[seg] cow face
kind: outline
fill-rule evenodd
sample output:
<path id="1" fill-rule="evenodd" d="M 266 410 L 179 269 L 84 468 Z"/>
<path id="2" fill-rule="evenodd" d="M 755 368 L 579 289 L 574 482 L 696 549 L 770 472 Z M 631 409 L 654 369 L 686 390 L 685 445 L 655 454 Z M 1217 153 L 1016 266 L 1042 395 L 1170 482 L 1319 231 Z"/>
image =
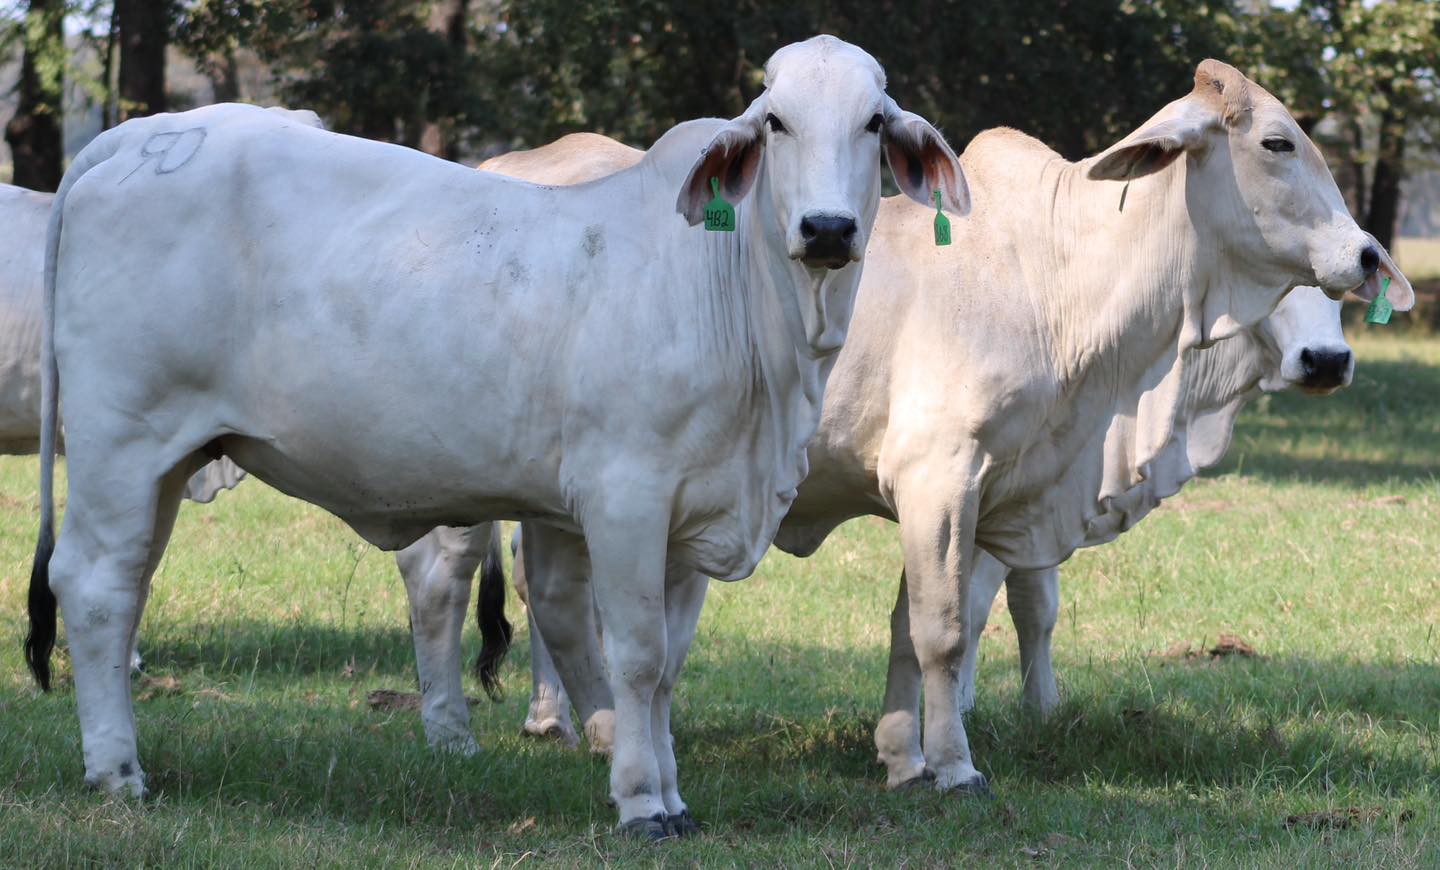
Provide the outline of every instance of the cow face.
<path id="1" fill-rule="evenodd" d="M 780 49 L 766 64 L 765 89 L 744 114 L 727 123 L 708 144 L 681 191 L 676 209 L 693 225 L 699 222 L 711 197 L 710 179 L 719 178 L 721 195 L 734 204 L 751 195 L 752 222 L 781 255 L 806 272 L 796 283 L 812 295 L 824 295 L 823 276 L 862 260 L 878 205 L 881 181 L 878 163 L 883 149 L 905 194 L 933 206 L 933 191 L 939 189 L 944 207 L 958 216 L 969 212 L 969 193 L 958 160 L 939 132 L 923 118 L 905 111 L 886 95 L 884 71 L 868 53 L 833 37 L 821 36 Z M 847 312 L 826 309 L 826 300 L 809 299 L 801 305 L 812 351 L 826 354 L 839 348 Z"/>
<path id="2" fill-rule="evenodd" d="M 1234 68 L 1210 59 L 1197 68 L 1193 93 L 1167 106 L 1140 130 L 1095 159 L 1089 177 L 1120 180 L 1149 176 L 1186 154 L 1185 194 L 1188 216 L 1200 238 L 1204 256 L 1219 257 L 1228 291 L 1220 303 L 1228 306 L 1223 313 L 1208 311 L 1206 341 L 1222 338 L 1264 317 L 1289 287 L 1314 284 L 1334 300 L 1351 290 L 1368 301 L 1380 294 L 1382 276 L 1393 279 L 1387 296 L 1397 309 L 1406 310 L 1413 304 L 1413 290 L 1385 250 L 1353 221 L 1320 152 L 1281 103 Z"/>
<path id="3" fill-rule="evenodd" d="M 1354 357 L 1341 329 L 1340 302 L 1328 298 L 1318 287 L 1303 286 L 1293 289 L 1254 331 L 1269 359 L 1276 361 L 1259 384 L 1265 391 L 1277 391 L 1293 387 L 1312 394 L 1327 395 L 1350 384 L 1354 369 Z"/>

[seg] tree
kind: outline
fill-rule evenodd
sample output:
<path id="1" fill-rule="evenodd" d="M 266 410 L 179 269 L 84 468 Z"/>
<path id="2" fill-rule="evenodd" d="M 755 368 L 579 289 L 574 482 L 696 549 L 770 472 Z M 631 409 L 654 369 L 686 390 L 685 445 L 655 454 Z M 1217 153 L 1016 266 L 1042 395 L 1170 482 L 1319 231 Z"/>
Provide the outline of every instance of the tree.
<path id="1" fill-rule="evenodd" d="M 5 126 L 5 138 L 12 151 L 14 184 L 38 190 L 52 191 L 57 188 L 63 174 L 62 102 L 65 59 L 63 32 L 64 0 L 30 0 L 23 25 L 23 51 L 16 113 Z"/>
<path id="2" fill-rule="evenodd" d="M 114 20 L 119 32 L 119 85 L 120 119 L 148 115 L 166 111 L 165 60 L 173 11 L 170 0 L 114 0 Z"/>

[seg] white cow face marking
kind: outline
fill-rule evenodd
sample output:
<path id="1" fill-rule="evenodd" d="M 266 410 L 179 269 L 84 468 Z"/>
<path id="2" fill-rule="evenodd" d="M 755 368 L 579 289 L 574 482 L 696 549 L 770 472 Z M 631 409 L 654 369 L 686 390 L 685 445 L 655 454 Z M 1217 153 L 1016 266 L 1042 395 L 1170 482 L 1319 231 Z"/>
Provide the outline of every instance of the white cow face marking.
<path id="1" fill-rule="evenodd" d="M 1152 174 L 1188 153 L 1186 199 L 1191 220 L 1224 262 L 1226 274 L 1251 291 L 1227 299 L 1229 319 L 1211 339 L 1234 333 L 1236 326 L 1257 323 L 1277 301 L 1276 291 L 1299 285 L 1316 285 L 1334 300 L 1351 290 L 1369 301 L 1380 293 L 1382 276 L 1393 279 L 1388 296 L 1397 309 L 1406 310 L 1413 304 L 1413 291 L 1386 251 L 1354 222 L 1320 152 L 1278 100 L 1230 66 L 1210 59 L 1198 66 L 1193 93 L 1167 106 L 1139 131 L 1101 155 L 1090 169 L 1089 177 L 1120 180 Z"/>
<path id="2" fill-rule="evenodd" d="M 1342 332 L 1340 314 L 1341 302 L 1327 298 L 1318 287 L 1300 286 L 1291 291 L 1255 330 L 1268 358 L 1278 362 L 1259 383 L 1265 391 L 1278 391 L 1294 387 L 1311 394 L 1326 395 L 1350 384 L 1354 369 L 1354 356 Z"/>
<path id="3" fill-rule="evenodd" d="M 704 205 L 711 197 L 710 178 L 719 178 L 724 198 L 736 204 L 757 188 L 751 207 L 759 231 L 804 273 L 795 283 L 809 298 L 800 300 L 809 344 L 817 355 L 838 351 L 848 321 L 849 299 L 825 300 L 824 276 L 862 260 L 878 206 L 880 191 L 879 159 L 883 147 L 903 191 L 921 203 L 933 204 L 932 191 L 939 188 L 945 207 L 957 216 L 969 212 L 969 194 L 958 160 L 939 132 L 923 118 L 905 111 L 886 95 L 884 71 L 868 53 L 831 36 L 821 36 L 780 49 L 766 64 L 765 90 L 741 116 L 727 123 L 708 144 L 681 191 L 677 209 L 693 227 L 703 218 Z"/>

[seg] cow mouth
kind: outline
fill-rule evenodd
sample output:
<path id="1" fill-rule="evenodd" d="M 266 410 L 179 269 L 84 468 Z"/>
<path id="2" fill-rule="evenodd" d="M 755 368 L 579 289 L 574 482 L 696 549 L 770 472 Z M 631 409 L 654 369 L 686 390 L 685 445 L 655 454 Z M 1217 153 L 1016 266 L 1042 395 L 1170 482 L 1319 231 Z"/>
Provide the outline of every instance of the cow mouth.
<path id="1" fill-rule="evenodd" d="M 851 261 L 849 256 L 832 256 L 801 257 L 801 262 L 807 267 L 813 269 L 821 269 L 836 270 L 846 267 Z"/>

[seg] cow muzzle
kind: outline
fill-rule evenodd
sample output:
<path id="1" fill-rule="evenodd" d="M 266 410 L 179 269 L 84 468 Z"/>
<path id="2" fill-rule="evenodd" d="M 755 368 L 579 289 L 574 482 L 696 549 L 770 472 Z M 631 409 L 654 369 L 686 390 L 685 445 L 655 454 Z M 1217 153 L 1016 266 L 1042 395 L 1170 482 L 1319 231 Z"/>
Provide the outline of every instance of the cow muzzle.
<path id="1" fill-rule="evenodd" d="M 799 229 L 799 245 L 792 245 L 791 258 L 799 259 L 805 266 L 814 269 L 839 269 L 860 258 L 857 221 L 852 214 L 810 213 L 801 218 Z"/>
<path id="2" fill-rule="evenodd" d="M 1291 382 L 1302 391 L 1309 394 L 1326 395 L 1348 385 L 1353 377 L 1354 356 L 1348 348 L 1318 348 L 1305 347 L 1298 353 L 1298 377 L 1290 378 Z"/>

